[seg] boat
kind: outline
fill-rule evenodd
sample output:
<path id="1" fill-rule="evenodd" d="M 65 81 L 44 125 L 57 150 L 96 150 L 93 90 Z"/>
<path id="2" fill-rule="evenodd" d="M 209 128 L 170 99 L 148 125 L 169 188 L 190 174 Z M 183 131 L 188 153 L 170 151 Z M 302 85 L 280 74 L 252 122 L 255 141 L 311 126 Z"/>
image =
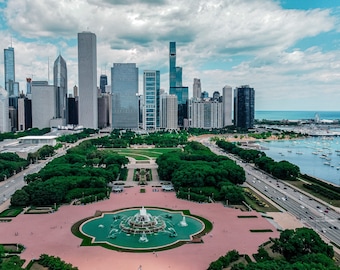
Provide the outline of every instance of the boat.
<path id="1" fill-rule="evenodd" d="M 322 164 L 330 166 L 330 162 L 325 162 Z"/>

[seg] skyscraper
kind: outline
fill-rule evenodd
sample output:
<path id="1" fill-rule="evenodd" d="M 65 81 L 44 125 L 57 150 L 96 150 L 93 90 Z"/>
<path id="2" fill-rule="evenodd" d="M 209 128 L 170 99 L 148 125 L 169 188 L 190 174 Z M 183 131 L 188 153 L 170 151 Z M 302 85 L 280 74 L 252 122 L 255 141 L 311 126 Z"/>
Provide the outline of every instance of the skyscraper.
<path id="1" fill-rule="evenodd" d="M 138 93 L 138 69 L 135 63 L 114 63 L 111 69 L 111 76 L 112 98 L 112 128 L 123 129 L 137 129 L 139 120 Z"/>
<path id="2" fill-rule="evenodd" d="M 188 117 L 188 87 L 182 86 L 182 67 L 176 67 L 176 42 L 170 42 L 169 47 L 169 91 L 170 95 L 176 95 L 178 102 L 178 127 L 186 127 L 186 121 Z"/>
<path id="3" fill-rule="evenodd" d="M 53 85 L 49 85 L 47 81 L 33 81 L 32 84 L 32 127 L 41 129 L 44 128 L 56 126 L 52 123 L 56 118 L 56 87 Z"/>
<path id="4" fill-rule="evenodd" d="M 98 99 L 97 82 L 97 61 L 96 38 L 96 34 L 89 32 L 78 33 L 78 71 L 79 93 L 79 125 L 89 128 L 98 129 Z"/>
<path id="5" fill-rule="evenodd" d="M 0 86 L 0 131 L 1 133 L 10 132 L 10 127 L 9 110 L 9 106 L 8 93 L 5 89 Z"/>
<path id="6" fill-rule="evenodd" d="M 53 70 L 54 74 L 54 85 L 56 88 L 57 93 L 56 96 L 56 117 L 59 118 L 65 119 L 63 124 L 67 124 L 68 113 L 67 110 L 68 103 L 67 102 L 67 69 L 66 62 L 60 54 L 55 61 Z"/>
<path id="7" fill-rule="evenodd" d="M 254 89 L 249 87 L 249 85 L 245 85 L 238 87 L 235 89 L 234 96 L 234 125 L 237 127 L 245 129 L 253 128 L 254 124 L 255 102 L 255 93 Z"/>
<path id="8" fill-rule="evenodd" d="M 162 128 L 168 130 L 176 130 L 178 127 L 178 118 L 177 120 L 178 112 L 178 107 L 177 96 L 175 95 L 169 95 L 165 93 L 160 96 L 160 128 Z"/>
<path id="9" fill-rule="evenodd" d="M 200 79 L 196 78 L 194 78 L 193 87 L 193 98 L 196 99 L 200 99 L 201 97 L 201 83 Z"/>
<path id="10" fill-rule="evenodd" d="M 176 42 L 170 42 L 169 47 L 169 80 L 170 88 L 175 87 L 176 87 Z"/>
<path id="11" fill-rule="evenodd" d="M 223 112 L 223 126 L 231 126 L 232 124 L 232 87 L 227 85 L 223 87 L 222 94 Z"/>
<path id="12" fill-rule="evenodd" d="M 9 96 L 18 96 L 19 94 L 19 83 L 15 81 L 15 61 L 14 48 L 12 47 L 7 48 L 9 49 L 4 49 L 4 66 L 5 84 L 5 88 L 8 93 Z"/>
<path id="13" fill-rule="evenodd" d="M 144 88 L 143 95 L 144 99 L 143 122 L 143 129 L 148 130 L 155 130 L 160 127 L 159 119 L 160 117 L 160 72 L 153 70 L 144 70 L 143 83 Z"/>
<path id="14" fill-rule="evenodd" d="M 105 87 L 107 84 L 107 75 L 103 74 L 100 76 L 100 85 L 101 93 L 105 93 L 106 91 L 105 92 Z"/>

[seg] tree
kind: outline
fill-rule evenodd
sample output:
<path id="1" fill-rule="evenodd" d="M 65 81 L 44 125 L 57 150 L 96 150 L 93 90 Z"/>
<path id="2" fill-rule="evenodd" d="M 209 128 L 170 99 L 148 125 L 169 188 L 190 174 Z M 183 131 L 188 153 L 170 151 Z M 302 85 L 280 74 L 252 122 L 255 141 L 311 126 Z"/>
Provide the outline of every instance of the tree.
<path id="1" fill-rule="evenodd" d="M 316 253 L 320 253 L 325 255 L 331 258 L 334 256 L 334 252 L 332 246 L 327 245 L 314 230 L 307 228 L 298 228 L 295 230 L 286 230 L 281 233 L 279 239 L 274 239 L 274 244 L 272 247 L 273 251 L 279 252 L 285 257 L 287 261 L 291 261 L 304 255 Z"/>
<path id="2" fill-rule="evenodd" d="M 28 193 L 23 189 L 19 190 L 16 190 L 14 194 L 12 195 L 11 200 L 11 205 L 16 206 L 26 206 L 30 204 L 30 197 Z"/>

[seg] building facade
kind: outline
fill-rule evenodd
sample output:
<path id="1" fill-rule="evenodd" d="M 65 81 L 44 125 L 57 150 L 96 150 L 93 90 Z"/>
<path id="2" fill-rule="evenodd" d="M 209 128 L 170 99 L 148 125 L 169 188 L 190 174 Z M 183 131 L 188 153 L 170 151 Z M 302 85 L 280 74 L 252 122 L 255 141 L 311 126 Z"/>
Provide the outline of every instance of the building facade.
<path id="1" fill-rule="evenodd" d="M 170 88 L 175 87 L 176 87 L 176 42 L 170 42 L 169 47 L 169 82 Z"/>
<path id="2" fill-rule="evenodd" d="M 189 102 L 189 126 L 195 128 L 202 128 L 206 129 L 217 128 L 223 128 L 223 103 L 218 101 L 201 99 L 199 100 L 192 98 Z"/>
<path id="3" fill-rule="evenodd" d="M 55 61 L 54 64 L 53 72 L 54 76 L 54 86 L 56 86 L 56 117 L 59 118 L 63 119 L 65 126 L 68 122 L 68 117 L 67 106 L 68 108 L 67 95 L 68 84 L 67 77 L 67 67 L 66 62 L 60 54 Z"/>
<path id="4" fill-rule="evenodd" d="M 33 80 L 32 87 L 32 127 L 41 129 L 51 127 L 51 121 L 56 118 L 56 95 L 57 91 L 55 85 L 49 85 L 48 82 L 39 82 L 35 83 Z"/>
<path id="5" fill-rule="evenodd" d="M 165 93 L 160 96 L 160 127 L 161 129 L 170 130 L 176 130 L 178 127 L 178 118 L 177 120 L 178 112 L 178 105 L 177 96 L 175 95 L 169 95 Z"/>
<path id="6" fill-rule="evenodd" d="M 196 78 L 194 78 L 193 87 L 193 97 L 194 99 L 198 99 L 201 98 L 202 89 L 201 88 L 201 83 L 200 79 Z"/>
<path id="7" fill-rule="evenodd" d="M 107 79 L 107 75 L 103 74 L 100 76 L 100 85 L 101 93 L 105 93 L 106 91 L 106 86 L 108 83 Z"/>
<path id="8" fill-rule="evenodd" d="M 160 71 L 152 70 L 146 70 L 143 74 L 143 94 L 144 100 L 143 105 L 143 130 L 157 130 L 160 126 Z"/>
<path id="9" fill-rule="evenodd" d="M 232 96 L 232 87 L 227 85 L 223 87 L 222 92 L 223 113 L 223 127 L 230 126 L 233 124 L 232 121 L 232 105 L 233 101 Z"/>
<path id="10" fill-rule="evenodd" d="M 18 96 L 19 94 L 19 83 L 15 81 L 15 59 L 14 48 L 12 47 L 8 47 L 10 48 L 4 49 L 4 65 L 5 85 L 5 89 L 8 93 L 9 96 Z"/>
<path id="11" fill-rule="evenodd" d="M 253 128 L 254 124 L 255 106 L 255 93 L 254 89 L 249 87 L 249 85 L 242 85 L 244 86 L 237 87 L 234 92 L 234 125 L 237 127 L 245 129 Z"/>
<path id="12" fill-rule="evenodd" d="M 139 114 L 138 99 L 138 69 L 135 63 L 114 63 L 111 69 L 112 114 L 112 128 L 117 129 L 138 129 L 138 118 Z"/>
<path id="13" fill-rule="evenodd" d="M 20 96 L 18 100 L 18 131 L 22 131 L 32 128 L 32 101 L 25 96 Z"/>
<path id="14" fill-rule="evenodd" d="M 8 93 L 5 89 L 0 86 L 0 131 L 1 133 L 10 132 L 10 121 L 9 116 Z"/>
<path id="15" fill-rule="evenodd" d="M 97 79 L 97 61 L 96 38 L 96 34 L 89 32 L 83 32 L 78 34 L 78 71 L 79 93 L 79 99 L 78 103 L 79 109 L 79 124 L 86 128 L 98 129 L 98 102 Z"/>

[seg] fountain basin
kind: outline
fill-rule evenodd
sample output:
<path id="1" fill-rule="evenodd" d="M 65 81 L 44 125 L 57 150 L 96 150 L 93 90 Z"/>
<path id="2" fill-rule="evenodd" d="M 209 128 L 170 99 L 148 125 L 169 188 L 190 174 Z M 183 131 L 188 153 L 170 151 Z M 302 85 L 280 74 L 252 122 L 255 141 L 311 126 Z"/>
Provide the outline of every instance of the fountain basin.
<path id="1" fill-rule="evenodd" d="M 204 222 L 197 217 L 185 214 L 181 211 L 174 211 L 167 209 L 138 207 L 108 212 L 104 212 L 99 216 L 88 219 L 80 224 L 79 231 L 85 238 L 90 238 L 93 245 L 101 245 L 105 247 L 110 248 L 128 251 L 153 251 L 161 249 L 169 249 L 191 241 L 194 236 L 201 233 L 205 228 Z M 185 220 L 186 226 L 182 225 Z"/>

